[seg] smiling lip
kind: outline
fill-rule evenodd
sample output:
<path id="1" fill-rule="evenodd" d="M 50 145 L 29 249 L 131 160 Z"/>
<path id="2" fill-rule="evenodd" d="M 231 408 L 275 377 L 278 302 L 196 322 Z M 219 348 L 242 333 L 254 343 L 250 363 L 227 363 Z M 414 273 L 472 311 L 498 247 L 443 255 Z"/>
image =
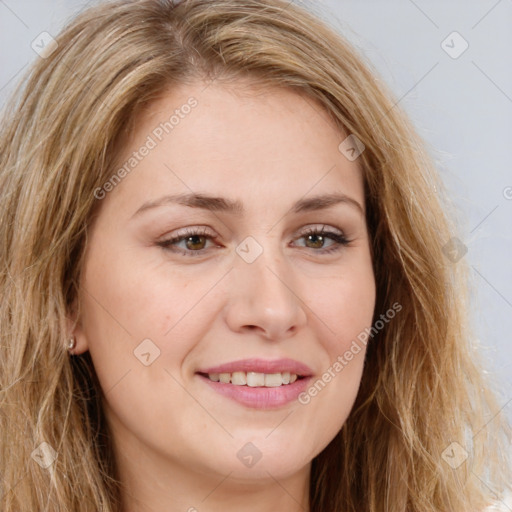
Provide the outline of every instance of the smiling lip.
<path id="1" fill-rule="evenodd" d="M 296 400 L 301 392 L 305 390 L 311 380 L 313 372 L 307 365 L 291 359 L 268 360 L 256 359 L 246 359 L 200 370 L 196 372 L 201 380 L 218 393 L 247 407 L 263 410 L 274 409 L 284 406 Z M 213 381 L 208 378 L 208 374 L 219 373 L 232 373 L 237 371 L 263 373 L 268 374 L 289 372 L 300 376 L 295 382 L 277 387 L 256 387 L 242 386 Z"/>

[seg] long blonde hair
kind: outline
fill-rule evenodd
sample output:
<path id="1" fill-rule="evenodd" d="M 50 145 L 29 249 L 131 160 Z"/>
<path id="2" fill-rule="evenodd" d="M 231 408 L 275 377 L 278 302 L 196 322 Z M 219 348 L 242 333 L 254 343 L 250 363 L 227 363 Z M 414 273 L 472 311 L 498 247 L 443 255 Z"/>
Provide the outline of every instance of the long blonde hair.
<path id="1" fill-rule="evenodd" d="M 442 251 L 455 232 L 446 210 L 447 200 L 425 147 L 390 93 L 375 78 L 375 73 L 331 27 L 288 0 L 186 0 L 182 1 L 124 0 L 95 5 L 73 19 L 26 75 L 23 89 L 13 97 L 4 114 L 0 135 L 0 427 L 1 510 L 5 512 L 61 511 L 120 511 L 120 487 L 108 429 L 102 412 L 101 391 L 88 353 L 71 358 L 64 347 L 68 333 L 67 317 L 77 297 L 88 225 L 98 202 L 93 192 L 110 178 L 120 143 L 140 109 L 170 87 L 200 79 L 226 81 L 244 77 L 268 87 L 285 87 L 301 92 L 324 107 L 344 134 L 354 134 L 367 147 L 358 160 L 364 176 L 367 210 L 377 288 L 376 319 L 397 301 L 403 310 L 369 341 L 360 391 L 349 418 L 333 441 L 311 462 L 310 512 L 457 512 L 482 511 L 511 481 L 507 456 L 511 432 L 478 362 L 468 326 L 467 276 L 464 260 L 454 264 Z M 467 452 L 467 459 L 456 469 L 448 457 Z"/>

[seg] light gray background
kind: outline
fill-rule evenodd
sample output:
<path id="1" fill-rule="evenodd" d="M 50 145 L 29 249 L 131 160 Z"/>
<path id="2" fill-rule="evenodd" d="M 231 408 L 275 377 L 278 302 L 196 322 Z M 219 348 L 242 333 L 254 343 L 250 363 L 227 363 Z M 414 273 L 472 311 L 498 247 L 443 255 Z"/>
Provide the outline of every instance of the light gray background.
<path id="1" fill-rule="evenodd" d="M 457 209 L 461 239 L 469 250 L 465 257 L 472 266 L 471 277 L 474 288 L 472 320 L 477 337 L 483 345 L 482 356 L 502 386 L 501 403 L 506 414 L 512 416 L 512 247 L 512 61 L 512 0 L 307 0 L 307 5 L 345 35 L 369 60 L 394 92 L 401 106 L 408 112 L 421 135 L 426 139 Z M 27 65 L 38 57 L 31 47 L 32 42 L 43 30 L 55 35 L 67 19 L 88 4 L 83 0 L 0 0 L 0 106 L 4 104 Z M 453 53 L 460 49 L 463 42 L 448 36 L 456 30 L 470 46 L 459 58 L 453 58 L 443 49 L 442 44 Z"/>

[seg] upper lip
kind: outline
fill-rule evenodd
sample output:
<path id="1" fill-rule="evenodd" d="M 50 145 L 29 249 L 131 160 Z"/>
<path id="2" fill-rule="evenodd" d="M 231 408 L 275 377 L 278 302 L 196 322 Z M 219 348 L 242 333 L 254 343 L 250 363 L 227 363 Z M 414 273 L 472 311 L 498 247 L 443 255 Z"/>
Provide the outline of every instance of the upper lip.
<path id="1" fill-rule="evenodd" d="M 237 371 L 263 373 L 267 374 L 288 372 L 294 374 L 306 377 L 313 375 L 313 370 L 305 364 L 292 359 L 284 359 L 268 360 L 253 358 L 235 361 L 216 366 L 198 370 L 197 373 L 211 374 L 214 373 L 232 373 Z"/>

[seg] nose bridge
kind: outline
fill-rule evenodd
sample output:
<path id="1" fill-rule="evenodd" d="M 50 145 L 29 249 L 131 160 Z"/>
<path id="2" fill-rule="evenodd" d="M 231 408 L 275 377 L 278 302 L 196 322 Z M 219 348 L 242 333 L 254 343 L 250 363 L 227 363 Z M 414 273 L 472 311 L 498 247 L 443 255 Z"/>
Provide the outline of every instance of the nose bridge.
<path id="1" fill-rule="evenodd" d="M 228 316 L 233 328 L 237 330 L 247 327 L 262 329 L 269 338 L 279 338 L 303 325 L 307 319 L 296 289 L 294 273 L 277 245 L 270 243 L 265 247 L 253 239 L 246 240 L 237 247 L 238 255 L 234 263 L 233 276 L 232 305 Z"/>
<path id="2" fill-rule="evenodd" d="M 277 258 L 272 256 L 268 253 L 262 256 L 256 261 L 244 270 L 247 274 L 248 282 L 247 286 L 250 291 L 250 295 L 256 303 L 257 299 L 267 306 L 280 306 L 291 305 L 294 301 L 294 297 L 285 283 L 291 281 L 291 273 L 286 270 L 284 263 Z"/>

